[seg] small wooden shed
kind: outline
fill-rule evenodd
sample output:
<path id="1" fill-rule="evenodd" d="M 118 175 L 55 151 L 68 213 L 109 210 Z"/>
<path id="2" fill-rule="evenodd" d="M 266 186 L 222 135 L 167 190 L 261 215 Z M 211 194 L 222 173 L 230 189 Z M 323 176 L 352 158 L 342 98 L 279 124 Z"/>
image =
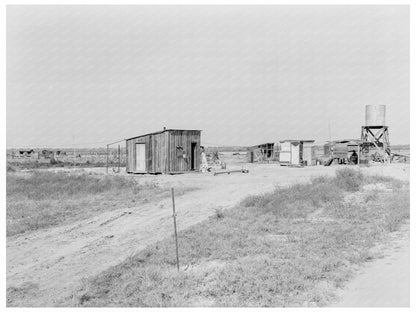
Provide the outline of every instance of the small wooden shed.
<path id="1" fill-rule="evenodd" d="M 281 143 L 281 148 L 279 157 L 279 161 L 281 165 L 312 165 L 312 146 L 315 140 L 284 140 L 279 142 Z"/>
<path id="2" fill-rule="evenodd" d="M 126 169 L 127 173 L 150 173 L 154 174 L 165 173 L 181 173 L 189 171 L 199 170 L 200 164 L 200 152 L 201 130 L 190 130 L 164 129 L 163 131 L 155 132 L 126 139 Z"/>
<path id="3" fill-rule="evenodd" d="M 275 143 L 266 143 L 262 144 L 249 147 L 248 148 L 247 156 L 248 158 L 248 162 L 266 161 L 274 160 L 277 152 L 275 149 Z"/>

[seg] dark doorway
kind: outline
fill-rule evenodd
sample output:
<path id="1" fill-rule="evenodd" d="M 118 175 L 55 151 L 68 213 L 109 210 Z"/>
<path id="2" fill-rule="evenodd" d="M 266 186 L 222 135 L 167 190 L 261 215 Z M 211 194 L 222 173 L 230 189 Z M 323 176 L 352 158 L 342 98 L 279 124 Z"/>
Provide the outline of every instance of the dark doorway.
<path id="1" fill-rule="evenodd" d="M 302 164 L 303 162 L 303 142 L 300 142 L 299 153 L 299 163 Z"/>
<path id="2" fill-rule="evenodd" d="M 196 168 L 196 150 L 197 144 L 196 142 L 192 142 L 191 145 L 191 170 L 195 170 Z"/>

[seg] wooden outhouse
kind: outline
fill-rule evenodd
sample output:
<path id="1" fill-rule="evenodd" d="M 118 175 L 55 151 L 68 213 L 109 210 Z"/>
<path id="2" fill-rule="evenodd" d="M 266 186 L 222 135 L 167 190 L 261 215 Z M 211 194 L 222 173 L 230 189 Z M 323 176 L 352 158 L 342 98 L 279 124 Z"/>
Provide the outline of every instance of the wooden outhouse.
<path id="1" fill-rule="evenodd" d="M 279 161 L 281 165 L 303 165 L 305 166 L 312 165 L 312 156 L 313 152 L 312 147 L 314 140 L 284 140 L 280 141 L 281 147 L 279 157 Z"/>
<path id="2" fill-rule="evenodd" d="M 164 129 L 163 131 L 146 134 L 126 139 L 126 169 L 127 173 L 151 173 L 153 174 L 166 173 L 174 174 L 189 171 L 199 170 L 200 162 L 200 152 L 201 130 L 188 130 Z"/>

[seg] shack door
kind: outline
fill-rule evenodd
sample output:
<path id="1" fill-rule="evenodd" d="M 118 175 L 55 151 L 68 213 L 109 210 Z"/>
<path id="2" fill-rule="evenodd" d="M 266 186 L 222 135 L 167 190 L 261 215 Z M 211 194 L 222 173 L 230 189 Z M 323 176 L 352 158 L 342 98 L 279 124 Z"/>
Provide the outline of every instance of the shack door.
<path id="1" fill-rule="evenodd" d="M 300 146 L 299 142 L 292 142 L 291 145 L 291 164 L 294 165 L 298 165 L 300 160 Z"/>
<path id="2" fill-rule="evenodd" d="M 191 145 L 191 170 L 195 170 L 196 168 L 196 164 L 197 154 L 196 150 L 197 144 L 196 142 L 192 142 Z"/>
<path id="3" fill-rule="evenodd" d="M 146 151 L 145 144 L 143 143 L 137 143 L 136 146 L 136 172 L 146 172 L 146 157 L 145 159 Z"/>
<path id="4" fill-rule="evenodd" d="M 291 143 L 289 142 L 282 142 L 281 145 L 281 149 L 279 157 L 279 162 L 282 163 L 286 163 L 284 164 L 290 163 L 291 159 Z"/>
<path id="5" fill-rule="evenodd" d="M 304 143 L 303 146 L 303 158 L 304 164 L 308 166 L 312 165 L 312 146 Z"/>

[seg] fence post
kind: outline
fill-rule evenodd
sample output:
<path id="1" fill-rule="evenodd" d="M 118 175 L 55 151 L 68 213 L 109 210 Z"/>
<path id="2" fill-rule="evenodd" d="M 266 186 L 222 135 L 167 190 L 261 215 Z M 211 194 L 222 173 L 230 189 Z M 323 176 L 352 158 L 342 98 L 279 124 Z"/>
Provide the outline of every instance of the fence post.
<path id="1" fill-rule="evenodd" d="M 172 196 L 173 211 L 174 227 L 175 238 L 176 250 L 177 269 L 179 272 L 179 262 L 178 245 L 177 231 L 176 218 L 175 204 L 174 195 L 174 188 L 171 188 Z"/>

